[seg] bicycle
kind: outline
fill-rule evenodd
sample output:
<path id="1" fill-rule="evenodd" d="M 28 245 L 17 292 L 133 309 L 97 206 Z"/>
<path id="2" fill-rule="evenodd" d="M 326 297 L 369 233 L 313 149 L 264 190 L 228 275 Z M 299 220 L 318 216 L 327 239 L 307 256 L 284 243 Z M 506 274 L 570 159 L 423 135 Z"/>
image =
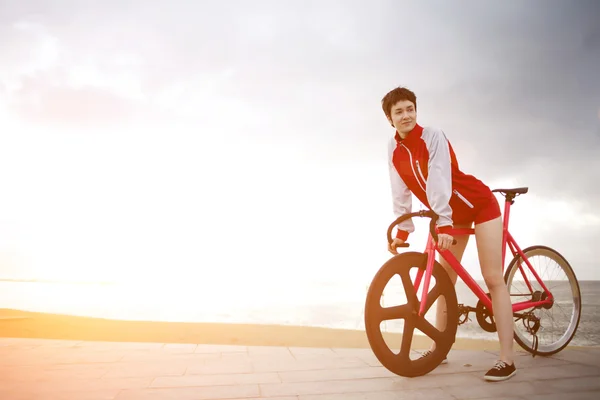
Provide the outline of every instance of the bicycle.
<path id="1" fill-rule="evenodd" d="M 491 298 L 471 276 L 449 250 L 441 250 L 437 247 L 436 214 L 428 209 L 399 216 L 389 227 L 387 233 L 388 243 L 392 242 L 391 230 L 404 220 L 416 217 L 431 217 L 425 252 L 403 252 L 391 258 L 378 270 L 367 291 L 364 316 L 366 333 L 371 348 L 382 365 L 397 375 L 411 377 L 425 375 L 437 367 L 445 358 L 455 341 L 458 325 L 464 324 L 469 318 L 469 312 L 475 312 L 478 325 L 487 332 L 495 332 Z M 569 344 L 575 335 L 581 315 L 581 298 L 578 280 L 567 260 L 559 253 L 550 247 L 537 245 L 521 249 L 508 229 L 510 210 L 517 196 L 529 192 L 527 187 L 510 189 L 496 189 L 491 192 L 502 194 L 505 198 L 503 222 L 502 253 L 502 266 L 505 280 L 512 298 L 525 296 L 525 300 L 512 303 L 515 326 L 514 338 L 521 347 L 533 355 L 548 356 L 559 352 Z M 478 299 L 476 307 L 466 306 L 458 303 L 455 288 L 447 273 L 435 257 L 436 251 L 443 257 Z M 555 262 L 567 277 L 568 285 L 547 287 L 555 282 L 555 275 L 544 280 L 532 266 L 531 260 L 538 256 L 543 256 Z M 384 308 L 381 303 L 382 294 L 389 281 L 396 275 L 400 276 L 407 304 Z M 401 346 L 397 354 L 387 345 L 381 330 L 382 322 L 396 319 L 404 319 Z M 446 299 L 447 318 L 444 330 L 440 331 L 425 318 L 426 313 L 441 295 Z M 415 328 L 435 343 L 435 349 L 428 355 L 410 359 Z M 567 317 L 567 323 L 550 329 L 545 325 L 544 314 L 554 313 L 555 308 Z M 556 295 L 572 296 L 573 306 L 571 313 L 564 312 L 561 307 L 564 301 L 556 299 Z M 474 228 L 462 229 L 456 228 L 450 234 L 454 236 L 475 234 Z M 505 257 L 507 244 L 514 258 L 504 272 Z M 551 341 L 540 343 L 537 336 L 547 331 L 551 334 Z M 414 283 L 410 274 L 415 268 L 416 274 Z M 524 329 L 520 332 L 518 321 L 522 322 Z M 436 283 L 429 291 L 432 277 Z M 422 282 L 421 299 L 417 297 Z M 407 242 L 400 247 L 410 247 Z M 528 267 L 531 274 L 526 273 Z M 518 271 L 522 279 L 518 279 Z M 557 330 L 563 331 L 560 335 Z"/>

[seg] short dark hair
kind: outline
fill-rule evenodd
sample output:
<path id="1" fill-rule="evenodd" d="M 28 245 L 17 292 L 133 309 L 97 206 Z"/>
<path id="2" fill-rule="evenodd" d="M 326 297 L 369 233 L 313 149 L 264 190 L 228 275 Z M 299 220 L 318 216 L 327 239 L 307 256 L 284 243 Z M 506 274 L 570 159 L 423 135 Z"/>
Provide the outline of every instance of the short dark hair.
<path id="1" fill-rule="evenodd" d="M 382 108 L 387 118 L 391 118 L 391 109 L 397 102 L 406 100 L 410 101 L 414 104 L 416 112 L 417 107 L 416 94 L 407 88 L 403 87 L 397 87 L 392 90 L 385 95 L 382 100 Z"/>

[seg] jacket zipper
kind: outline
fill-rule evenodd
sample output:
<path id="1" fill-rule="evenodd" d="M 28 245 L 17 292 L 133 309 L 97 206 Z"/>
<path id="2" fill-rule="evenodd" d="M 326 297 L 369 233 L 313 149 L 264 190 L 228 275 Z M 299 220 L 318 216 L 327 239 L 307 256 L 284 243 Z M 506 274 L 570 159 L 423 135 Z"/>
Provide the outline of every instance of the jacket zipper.
<path id="1" fill-rule="evenodd" d="M 417 171 L 418 171 L 421 178 L 424 184 L 427 180 L 425 178 L 420 167 L 419 160 L 416 160 Z"/>
<path id="2" fill-rule="evenodd" d="M 412 171 L 419 185 L 424 192 L 426 192 L 426 191 L 418 177 L 413 165 L 413 161 L 411 152 L 410 151 L 404 144 L 399 144 L 406 149 L 409 155 L 409 158 Z"/>
<path id="3" fill-rule="evenodd" d="M 474 208 L 473 204 L 466 199 L 462 194 L 455 189 L 453 191 L 465 204 L 471 208 Z"/>

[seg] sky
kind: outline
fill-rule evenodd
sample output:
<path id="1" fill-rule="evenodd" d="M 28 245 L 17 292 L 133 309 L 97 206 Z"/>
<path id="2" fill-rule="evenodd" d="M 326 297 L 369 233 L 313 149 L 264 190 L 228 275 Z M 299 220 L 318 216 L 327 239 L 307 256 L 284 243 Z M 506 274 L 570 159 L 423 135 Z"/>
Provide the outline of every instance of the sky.
<path id="1" fill-rule="evenodd" d="M 393 217 L 387 163 L 387 142 L 393 132 L 381 109 L 380 99 L 395 86 L 407 86 L 417 94 L 419 124 L 442 128 L 455 149 L 462 170 L 478 177 L 491 187 L 529 186 L 529 193 L 518 198 L 511 214 L 511 230 L 522 247 L 542 243 L 556 248 L 570 261 L 580 279 L 600 279 L 594 248 L 600 235 L 600 75 L 600 2 L 576 0 L 420 2 L 380 1 L 171 1 L 3 0 L 0 9 L 0 278 L 145 282 L 156 281 L 248 282 L 262 286 L 270 279 L 278 285 L 319 280 L 352 280 L 368 284 L 377 270 L 388 258 L 385 232 Z M 410 238 L 411 250 L 424 250 L 427 226 L 417 220 L 417 232 Z M 469 273 L 481 278 L 473 239 L 464 258 Z"/>

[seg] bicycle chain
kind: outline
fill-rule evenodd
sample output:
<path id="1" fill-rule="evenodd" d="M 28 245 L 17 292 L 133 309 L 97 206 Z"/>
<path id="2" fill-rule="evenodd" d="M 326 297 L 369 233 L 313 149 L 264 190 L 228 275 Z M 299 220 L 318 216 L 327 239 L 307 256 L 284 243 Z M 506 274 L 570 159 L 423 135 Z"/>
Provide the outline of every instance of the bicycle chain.
<path id="1" fill-rule="evenodd" d="M 527 332 L 532 335 L 532 355 L 534 358 L 537 353 L 539 342 L 538 338 L 537 333 L 541 325 L 540 320 L 533 312 L 534 311 L 530 311 L 523 314 L 522 320 Z"/>
<path id="2" fill-rule="evenodd" d="M 458 304 L 458 325 L 461 325 L 471 320 L 469 317 L 469 313 L 474 310 L 472 307 L 466 306 L 462 304 Z"/>

